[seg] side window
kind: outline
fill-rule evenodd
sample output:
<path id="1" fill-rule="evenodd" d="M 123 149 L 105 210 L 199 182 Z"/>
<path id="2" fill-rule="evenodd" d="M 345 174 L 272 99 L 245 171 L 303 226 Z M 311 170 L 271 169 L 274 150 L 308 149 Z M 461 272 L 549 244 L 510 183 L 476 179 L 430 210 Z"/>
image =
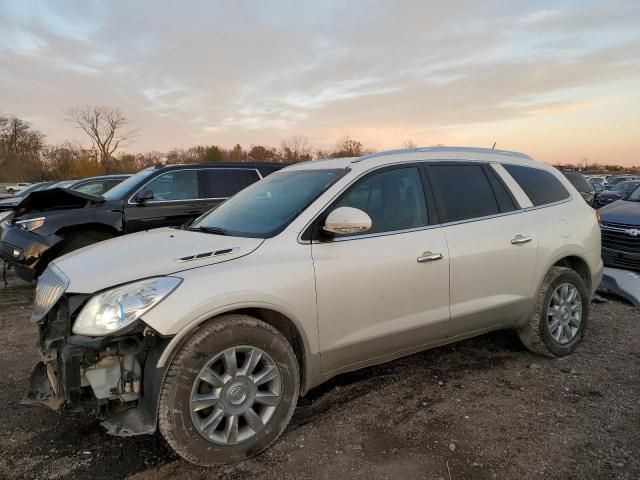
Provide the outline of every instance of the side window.
<path id="1" fill-rule="evenodd" d="M 569 192 L 553 174 L 541 169 L 515 165 L 503 164 L 504 168 L 515 180 L 529 198 L 534 206 L 538 206 L 556 202 L 569 198 Z"/>
<path id="2" fill-rule="evenodd" d="M 149 189 L 153 191 L 154 195 L 153 202 L 199 199 L 198 184 L 198 170 L 176 170 L 165 173 L 157 177 L 147 184 L 143 189 Z"/>
<path id="3" fill-rule="evenodd" d="M 372 228 L 362 234 L 367 234 L 402 230 L 428 225 L 427 209 L 421 176 L 417 167 L 395 169 L 371 174 L 360 180 L 349 189 L 333 206 L 330 210 L 345 206 L 357 208 L 367 213 L 372 221 Z"/>
<path id="4" fill-rule="evenodd" d="M 236 193 L 259 180 L 260 178 L 257 172 L 251 169 L 204 169 L 205 174 L 207 189 L 206 197 L 211 198 L 227 198 L 232 196 Z"/>
<path id="5" fill-rule="evenodd" d="M 450 222 L 470 219 L 493 215 L 500 213 L 499 204 L 488 177 L 482 165 L 453 165 L 449 164 L 441 165 L 433 164 L 428 167 L 429 177 L 438 199 L 439 207 L 444 213 L 445 221 Z"/>

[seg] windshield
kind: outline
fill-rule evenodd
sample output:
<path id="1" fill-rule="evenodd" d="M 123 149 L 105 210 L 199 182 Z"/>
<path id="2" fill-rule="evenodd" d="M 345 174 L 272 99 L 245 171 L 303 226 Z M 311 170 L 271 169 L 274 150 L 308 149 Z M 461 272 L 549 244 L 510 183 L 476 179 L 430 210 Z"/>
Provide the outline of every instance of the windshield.
<path id="1" fill-rule="evenodd" d="M 636 202 L 640 201 L 640 187 L 638 187 L 636 186 L 635 190 L 632 191 L 632 192 L 627 198 L 628 201 L 632 201 Z"/>
<path id="2" fill-rule="evenodd" d="M 25 196 L 33 191 L 35 191 L 43 188 L 48 184 L 42 183 L 38 183 L 30 186 L 14 194 L 15 197 L 21 197 Z"/>
<path id="3" fill-rule="evenodd" d="M 107 200 L 120 200 L 125 195 L 142 180 L 150 175 L 155 171 L 155 167 L 150 167 L 135 174 L 129 177 L 103 194 L 101 196 Z"/>
<path id="4" fill-rule="evenodd" d="M 611 178 L 608 182 L 609 185 L 615 185 L 628 179 L 624 177 L 613 177 L 615 178 Z"/>
<path id="5" fill-rule="evenodd" d="M 277 172 L 243 190 L 222 204 L 217 208 L 199 219 L 188 229 L 192 230 L 209 231 L 216 234 L 260 238 L 269 238 L 279 233 L 322 193 L 344 174 L 347 170 L 298 170 Z"/>
<path id="6" fill-rule="evenodd" d="M 637 182 L 631 182 L 625 181 L 617 184 L 613 189 L 613 190 L 624 193 L 625 192 L 629 192 L 633 190 L 637 187 L 639 183 Z"/>
<path id="7" fill-rule="evenodd" d="M 49 187 L 51 188 L 67 188 L 71 186 L 77 182 L 77 180 L 67 180 L 65 181 L 61 181 L 54 184 Z"/>

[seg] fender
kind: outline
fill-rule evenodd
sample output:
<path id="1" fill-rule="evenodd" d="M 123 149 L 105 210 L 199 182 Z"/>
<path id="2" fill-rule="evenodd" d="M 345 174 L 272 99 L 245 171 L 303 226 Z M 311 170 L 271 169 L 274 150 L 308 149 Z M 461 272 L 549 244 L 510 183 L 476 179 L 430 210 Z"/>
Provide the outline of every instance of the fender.
<path id="1" fill-rule="evenodd" d="M 167 345 L 161 355 L 156 365 L 157 368 L 163 368 L 169 364 L 181 344 L 197 330 L 202 323 L 210 319 L 221 315 L 239 310 L 255 308 L 272 310 L 281 314 L 291 321 L 295 326 L 303 342 L 306 360 L 308 360 L 311 354 L 309 341 L 299 320 L 290 312 L 276 304 L 264 302 L 237 302 L 239 303 L 228 304 L 202 314 L 193 321 L 178 332 Z"/>

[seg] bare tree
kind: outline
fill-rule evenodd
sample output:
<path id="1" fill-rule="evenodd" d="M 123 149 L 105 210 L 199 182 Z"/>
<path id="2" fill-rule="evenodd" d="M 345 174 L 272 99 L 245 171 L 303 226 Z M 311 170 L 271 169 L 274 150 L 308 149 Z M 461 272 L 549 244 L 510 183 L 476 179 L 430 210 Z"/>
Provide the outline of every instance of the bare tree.
<path id="1" fill-rule="evenodd" d="M 131 142 L 138 133 L 138 129 L 130 129 L 128 120 L 122 112 L 117 108 L 113 108 L 105 106 L 87 106 L 81 107 L 73 107 L 66 112 L 66 120 L 74 123 L 76 127 L 84 131 L 89 137 L 95 149 L 98 151 L 100 162 L 107 165 L 112 156 L 117 149 Z"/>
<path id="2" fill-rule="evenodd" d="M 289 163 L 295 163 L 312 160 L 312 149 L 307 138 L 303 135 L 299 134 L 295 134 L 288 139 L 281 142 L 280 155 L 281 161 Z"/>
<path id="3" fill-rule="evenodd" d="M 413 149 L 417 148 L 417 144 L 411 139 L 409 139 L 404 142 L 403 143 L 403 148 L 409 149 Z"/>

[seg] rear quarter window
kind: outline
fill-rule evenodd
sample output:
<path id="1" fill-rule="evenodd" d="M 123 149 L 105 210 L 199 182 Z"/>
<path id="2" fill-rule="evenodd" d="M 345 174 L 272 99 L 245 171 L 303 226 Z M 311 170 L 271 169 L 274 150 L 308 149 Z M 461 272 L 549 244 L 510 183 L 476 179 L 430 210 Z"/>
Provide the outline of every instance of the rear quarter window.
<path id="1" fill-rule="evenodd" d="M 549 172 L 541 169 L 516 165 L 503 164 L 504 169 L 509 173 L 522 189 L 529 198 L 534 206 L 540 206 L 564 200 L 570 197 L 569 192 L 555 176 Z"/>

